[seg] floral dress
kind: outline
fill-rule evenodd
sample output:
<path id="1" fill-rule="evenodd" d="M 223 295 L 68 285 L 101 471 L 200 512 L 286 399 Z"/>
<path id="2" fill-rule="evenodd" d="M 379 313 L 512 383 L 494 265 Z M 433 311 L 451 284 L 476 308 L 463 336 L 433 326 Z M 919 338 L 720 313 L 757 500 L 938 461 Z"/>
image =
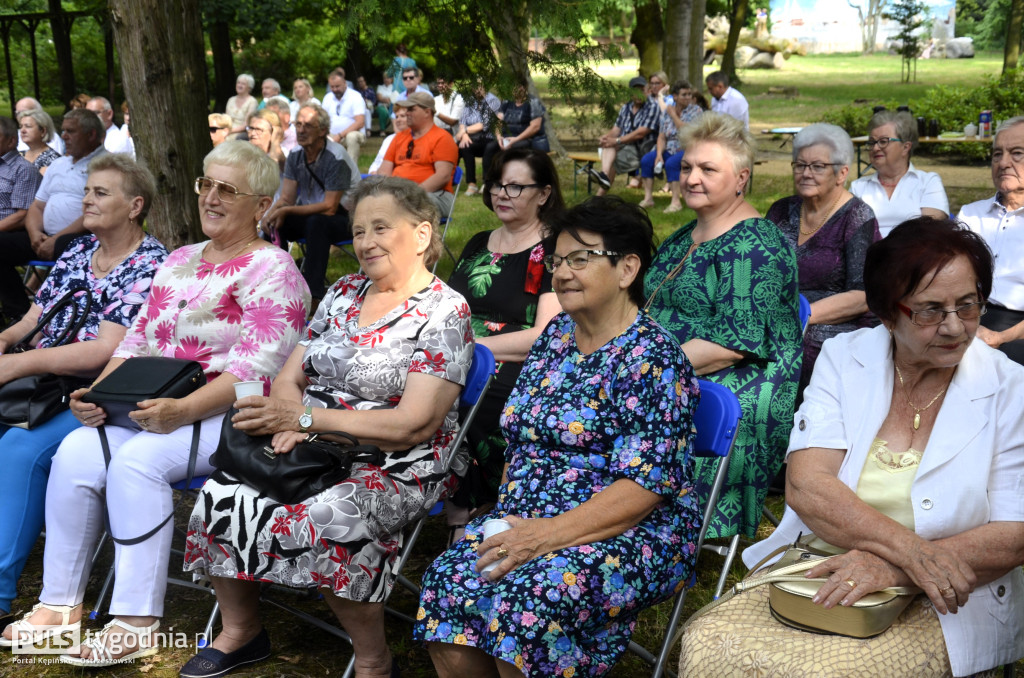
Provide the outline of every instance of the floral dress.
<path id="1" fill-rule="evenodd" d="M 871 207 L 855 196 L 838 209 L 816 233 L 802 244 L 798 244 L 802 199 L 798 196 L 791 196 L 774 202 L 765 217 L 775 223 L 796 252 L 800 293 L 813 303 L 833 295 L 853 290 L 864 290 L 863 274 L 867 248 L 873 243 L 881 239 L 877 221 Z M 811 377 L 814 365 L 824 341 L 845 332 L 876 325 L 878 319 L 868 311 L 857 318 L 843 323 L 808 325 L 803 338 L 803 361 L 800 376 L 798 402 Z"/>
<path id="2" fill-rule="evenodd" d="M 737 364 L 702 377 L 730 388 L 739 399 L 743 414 L 718 507 L 707 532 L 707 538 L 728 537 L 740 533 L 752 539 L 760 522 L 763 504 L 769 486 L 783 462 L 792 423 L 802 352 L 795 253 L 775 225 L 763 218 L 741 220 L 726 233 L 699 245 L 680 267 L 693 242 L 694 220 L 668 237 L 661 246 L 644 281 L 651 315 L 682 344 L 691 339 L 702 339 L 745 354 Z M 697 459 L 697 493 L 706 499 L 714 478 L 714 465 Z"/>
<path id="3" fill-rule="evenodd" d="M 269 384 L 291 353 L 304 327 L 310 298 L 309 291 L 291 257 L 277 247 L 262 247 L 215 266 L 201 256 L 208 241 L 182 247 L 172 252 L 154 278 L 152 290 L 146 304 L 113 357 L 160 356 L 199 361 L 209 382 L 224 372 L 229 372 L 241 381 L 260 380 L 264 382 L 264 392 L 269 394 Z"/>
<path id="4" fill-rule="evenodd" d="M 329 587 L 338 597 L 367 602 L 383 602 L 394 583 L 394 566 L 402 541 L 402 528 L 429 510 L 451 487 L 451 474 L 443 471 L 458 426 L 456 402 L 438 430 L 429 440 L 404 451 L 388 453 L 383 465 L 355 464 L 348 479 L 294 506 L 277 503 L 221 471 L 214 474 L 203 487 L 189 522 L 184 570 L 208 575 L 270 582 L 298 588 Z M 438 279 L 372 324 L 359 327 L 360 310 L 371 281 L 363 275 L 349 275 L 338 281 L 326 294 L 308 329 L 302 366 L 309 384 L 303 394 L 304 405 L 340 409 L 365 410 L 395 407 L 401 399 L 409 373 L 427 374 L 464 386 L 472 357 L 472 338 L 466 301 Z"/>
<path id="5" fill-rule="evenodd" d="M 523 330 L 534 327 L 539 297 L 543 293 L 551 293 L 551 276 L 543 266 L 544 248 L 540 243 L 524 251 L 509 254 L 493 253 L 486 247 L 492 231 L 484 231 L 473 236 L 467 244 L 449 280 L 449 285 L 467 299 L 472 313 L 473 332 L 477 338 Z M 470 450 L 471 464 L 453 500 L 456 505 L 474 507 L 496 500 L 504 464 L 505 440 L 499 426 L 499 418 L 522 367 L 521 363 L 499 362 L 495 376 L 467 434 Z"/>
<path id="6" fill-rule="evenodd" d="M 692 481 L 693 470 L 691 420 L 698 398 L 697 380 L 674 339 L 641 311 L 632 325 L 606 345 L 586 355 L 575 344 L 575 324 L 566 313 L 555 317 L 531 350 L 502 417 L 502 427 L 510 444 L 505 454 L 510 466 L 495 511 L 468 524 L 465 537 L 439 557 L 425 574 L 414 636 L 419 641 L 470 645 L 516 666 L 526 675 L 547 676 L 601 675 L 607 672 L 626 649 L 639 611 L 671 597 L 692 573 L 700 518 Z M 547 553 L 522 565 L 493 583 L 474 570 L 484 520 L 509 515 L 531 518 L 552 517 L 572 510 L 619 479 L 629 479 L 664 498 L 638 525 L 613 538 Z"/>
<path id="7" fill-rule="evenodd" d="M 154 274 L 168 254 L 164 245 L 151 235 L 146 235 L 137 249 L 113 268 L 105 277 L 98 278 L 93 274 L 91 260 L 100 243 L 94 235 L 87 235 L 72 240 L 58 259 L 37 292 L 35 302 L 45 313 L 71 289 L 89 290 L 93 300 L 90 313 L 74 341 L 89 341 L 97 338 L 101 321 L 106 321 L 127 327 L 131 325 L 148 295 Z M 43 330 L 36 348 L 47 348 L 57 339 L 72 320 L 72 309 L 66 306 Z"/>

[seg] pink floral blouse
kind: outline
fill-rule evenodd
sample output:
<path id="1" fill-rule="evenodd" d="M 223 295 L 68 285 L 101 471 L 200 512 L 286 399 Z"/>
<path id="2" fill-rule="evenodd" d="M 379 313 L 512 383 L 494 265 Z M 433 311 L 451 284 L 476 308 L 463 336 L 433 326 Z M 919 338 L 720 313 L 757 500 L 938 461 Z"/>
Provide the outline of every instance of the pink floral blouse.
<path id="1" fill-rule="evenodd" d="M 293 260 L 287 253 L 276 247 L 263 247 L 215 266 L 201 258 L 207 242 L 183 246 L 172 252 L 154 276 L 152 291 L 113 357 L 160 356 L 196 360 L 203 366 L 208 382 L 228 371 L 240 380 L 263 380 L 265 394 L 269 394 L 269 386 L 296 345 L 304 328 L 311 298 L 308 288 Z"/>

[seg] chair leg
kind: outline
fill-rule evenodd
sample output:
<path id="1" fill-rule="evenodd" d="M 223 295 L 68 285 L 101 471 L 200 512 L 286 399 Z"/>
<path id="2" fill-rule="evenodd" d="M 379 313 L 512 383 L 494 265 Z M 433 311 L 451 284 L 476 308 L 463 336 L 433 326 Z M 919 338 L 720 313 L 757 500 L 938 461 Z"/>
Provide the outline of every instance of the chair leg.
<path id="1" fill-rule="evenodd" d="M 730 571 L 733 560 L 738 550 L 738 546 L 739 534 L 733 536 L 725 556 L 725 561 L 720 574 L 714 597 L 717 600 L 721 595 L 724 589 L 727 577 Z"/>
<path id="2" fill-rule="evenodd" d="M 652 678 L 660 678 L 667 671 L 670 676 L 674 678 L 674 674 L 667 669 L 668 660 L 672 647 L 672 642 L 675 635 L 675 631 L 682 616 L 685 600 L 686 589 L 684 588 L 676 597 L 668 624 L 667 624 L 660 651 L 652 673 Z"/>

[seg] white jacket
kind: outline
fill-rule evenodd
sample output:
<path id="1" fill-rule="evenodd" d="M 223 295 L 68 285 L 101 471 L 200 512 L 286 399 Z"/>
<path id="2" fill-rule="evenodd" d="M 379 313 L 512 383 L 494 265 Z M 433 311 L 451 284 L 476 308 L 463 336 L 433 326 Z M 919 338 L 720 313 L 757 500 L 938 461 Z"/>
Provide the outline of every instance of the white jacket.
<path id="1" fill-rule="evenodd" d="M 977 339 L 968 348 L 947 391 L 911 489 L 916 533 L 929 540 L 951 536 L 992 521 L 1024 521 L 1024 368 Z M 825 342 L 791 433 L 789 452 L 814 447 L 848 450 L 837 477 L 855 491 L 870 446 L 889 410 L 894 377 L 890 336 L 883 326 L 843 334 Z M 954 676 L 964 676 L 1024 657 L 1024 575 L 1019 567 L 995 581 L 976 588 L 958 613 L 939 616 Z M 776 548 L 812 532 L 788 505 L 777 530 L 768 538 L 744 550 L 743 561 L 750 567 Z"/>

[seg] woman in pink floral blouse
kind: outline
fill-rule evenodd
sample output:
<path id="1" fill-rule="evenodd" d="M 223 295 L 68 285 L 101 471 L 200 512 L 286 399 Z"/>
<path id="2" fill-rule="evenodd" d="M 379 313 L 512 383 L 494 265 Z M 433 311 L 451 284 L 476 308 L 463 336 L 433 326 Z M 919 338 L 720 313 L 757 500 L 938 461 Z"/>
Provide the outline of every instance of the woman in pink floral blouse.
<path id="1" fill-rule="evenodd" d="M 81 402 L 84 389 L 73 394 L 72 411 L 84 425 L 66 437 L 54 459 L 47 491 L 46 521 L 47 531 L 41 604 L 20 624 L 20 635 L 38 636 L 78 625 L 93 552 L 107 512 L 112 536 L 125 540 L 148 532 L 172 511 L 171 483 L 185 478 L 194 422 L 202 421 L 196 475 L 209 474 L 213 469 L 208 460 L 218 442 L 223 414 L 235 399 L 233 385 L 236 381 L 263 380 L 265 393 L 297 343 L 307 315 L 311 295 L 291 257 L 258 238 L 256 226 L 269 207 L 280 180 L 276 164 L 248 142 L 231 141 L 220 145 L 204 159 L 204 176 L 195 180 L 203 231 L 209 240 L 174 250 L 156 274 L 150 296 L 97 382 L 125 360 L 140 356 L 162 356 L 196 360 L 203 366 L 208 384 L 185 398 L 145 400 L 131 416 L 143 430 L 106 426 L 112 458 L 107 469 L 95 429 L 107 418 L 101 407 Z M 103 666 L 156 653 L 151 634 L 160 627 L 173 525 L 169 522 L 151 538 L 134 545 L 115 544 L 115 581 L 109 611 L 116 617 L 102 632 L 60 659 L 79 666 Z"/>

